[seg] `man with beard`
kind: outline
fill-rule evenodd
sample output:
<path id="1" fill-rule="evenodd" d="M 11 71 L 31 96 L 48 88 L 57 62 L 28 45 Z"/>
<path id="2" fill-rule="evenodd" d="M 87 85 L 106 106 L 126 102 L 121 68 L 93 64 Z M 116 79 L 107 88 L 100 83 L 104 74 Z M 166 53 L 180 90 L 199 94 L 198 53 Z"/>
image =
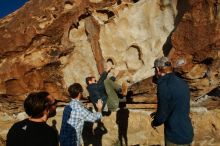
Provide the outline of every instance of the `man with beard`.
<path id="1" fill-rule="evenodd" d="M 42 91 L 44 92 L 40 92 L 30 93 L 27 97 L 24 102 L 24 107 L 25 111 L 29 117 L 29 118 L 26 119 L 22 121 L 15 123 L 10 129 L 7 135 L 7 137 L 6 146 L 58 146 L 58 138 L 57 134 L 53 128 L 49 126 L 46 122 L 49 118 L 56 115 L 56 100 L 47 92 Z"/>
<path id="2" fill-rule="evenodd" d="M 154 65 L 155 70 L 155 74 L 158 79 L 157 84 L 157 89 L 158 107 L 156 113 L 150 114 L 153 119 L 151 124 L 153 128 L 154 128 L 164 123 L 165 142 L 165 146 L 190 146 L 193 140 L 193 129 L 190 117 L 189 118 L 190 106 L 190 93 L 189 88 L 186 82 L 177 76 L 173 73 L 173 69 L 171 63 L 167 57 L 162 57 L 155 60 Z"/>

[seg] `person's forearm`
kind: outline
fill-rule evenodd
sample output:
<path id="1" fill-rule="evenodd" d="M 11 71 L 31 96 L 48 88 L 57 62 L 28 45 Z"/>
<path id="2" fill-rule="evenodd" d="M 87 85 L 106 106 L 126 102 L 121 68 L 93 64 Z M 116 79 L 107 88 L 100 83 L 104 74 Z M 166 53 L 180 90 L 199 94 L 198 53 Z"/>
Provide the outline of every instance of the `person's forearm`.
<path id="1" fill-rule="evenodd" d="M 96 109 L 98 110 L 96 111 L 101 113 L 102 111 L 102 107 L 101 109 Z"/>
<path id="2" fill-rule="evenodd" d="M 87 116 L 85 120 L 86 121 L 94 122 L 102 118 L 102 116 L 101 112 L 96 112 L 98 113 L 92 113 Z"/>

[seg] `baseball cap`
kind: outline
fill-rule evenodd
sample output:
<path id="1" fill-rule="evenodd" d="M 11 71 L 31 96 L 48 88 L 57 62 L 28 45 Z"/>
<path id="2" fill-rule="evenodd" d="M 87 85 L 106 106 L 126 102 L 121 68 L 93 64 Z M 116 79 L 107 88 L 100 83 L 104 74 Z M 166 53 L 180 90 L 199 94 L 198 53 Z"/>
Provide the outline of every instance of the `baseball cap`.
<path id="1" fill-rule="evenodd" d="M 154 67 L 152 68 L 159 67 L 166 67 L 171 66 L 171 63 L 167 57 L 159 57 L 161 58 L 157 58 L 154 62 Z"/>

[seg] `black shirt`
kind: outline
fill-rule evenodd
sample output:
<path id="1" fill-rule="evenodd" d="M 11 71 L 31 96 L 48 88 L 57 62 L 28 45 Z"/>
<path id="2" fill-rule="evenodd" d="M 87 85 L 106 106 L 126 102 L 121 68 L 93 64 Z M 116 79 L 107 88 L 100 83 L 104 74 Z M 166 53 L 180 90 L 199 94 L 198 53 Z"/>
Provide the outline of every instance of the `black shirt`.
<path id="1" fill-rule="evenodd" d="M 58 146 L 58 139 L 56 131 L 53 128 L 46 124 L 46 122 L 34 122 L 27 119 L 24 120 L 16 123 L 10 128 L 10 129 L 7 135 L 7 137 L 6 146 Z"/>

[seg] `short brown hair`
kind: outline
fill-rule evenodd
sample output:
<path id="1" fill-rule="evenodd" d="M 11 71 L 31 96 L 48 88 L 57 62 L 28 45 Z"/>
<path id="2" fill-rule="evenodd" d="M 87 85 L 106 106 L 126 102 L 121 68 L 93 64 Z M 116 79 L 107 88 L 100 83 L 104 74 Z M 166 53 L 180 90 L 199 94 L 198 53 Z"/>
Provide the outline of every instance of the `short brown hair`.
<path id="1" fill-rule="evenodd" d="M 86 77 L 85 81 L 86 79 L 86 84 L 89 85 L 89 81 L 90 81 L 94 78 L 96 77 L 93 76 L 89 76 L 91 77 Z"/>
<path id="2" fill-rule="evenodd" d="M 83 90 L 82 86 L 78 83 L 73 83 L 75 84 L 70 85 L 68 89 L 69 94 L 71 97 L 72 98 L 76 98 L 79 94 L 80 93 L 84 92 L 83 91 Z"/>
<path id="3" fill-rule="evenodd" d="M 43 116 L 43 111 L 47 108 L 48 108 L 50 102 L 48 98 L 46 97 L 50 94 L 49 93 L 44 91 L 39 91 L 41 92 L 36 92 L 30 93 L 27 97 L 24 102 L 24 107 L 25 111 L 27 114 L 27 115 L 35 118 L 39 118 Z"/>

